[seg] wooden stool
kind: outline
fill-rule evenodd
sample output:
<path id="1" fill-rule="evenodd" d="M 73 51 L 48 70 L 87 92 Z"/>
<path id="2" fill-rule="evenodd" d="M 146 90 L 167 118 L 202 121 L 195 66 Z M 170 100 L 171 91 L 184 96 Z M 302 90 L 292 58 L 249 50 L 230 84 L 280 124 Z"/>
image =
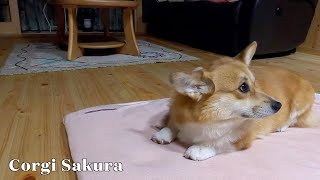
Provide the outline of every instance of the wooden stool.
<path id="1" fill-rule="evenodd" d="M 73 60 L 79 57 L 83 56 L 83 49 L 85 48 L 96 49 L 115 48 L 119 49 L 119 53 L 132 55 L 137 56 L 140 54 L 137 44 L 133 24 L 133 9 L 137 7 L 137 1 L 119 0 L 50 0 L 49 3 L 55 5 L 55 8 L 57 20 L 57 40 L 59 44 L 64 43 L 64 32 L 65 28 L 64 13 L 64 7 L 68 12 L 69 28 L 68 51 L 67 56 L 68 60 Z M 123 12 L 124 28 L 125 42 L 112 41 L 106 42 L 100 42 L 82 43 L 78 42 L 78 26 L 76 14 L 76 9 L 81 7 L 86 8 L 102 8 L 102 18 L 104 26 L 104 31 L 106 36 L 109 35 L 108 28 L 108 8 L 122 8 Z"/>

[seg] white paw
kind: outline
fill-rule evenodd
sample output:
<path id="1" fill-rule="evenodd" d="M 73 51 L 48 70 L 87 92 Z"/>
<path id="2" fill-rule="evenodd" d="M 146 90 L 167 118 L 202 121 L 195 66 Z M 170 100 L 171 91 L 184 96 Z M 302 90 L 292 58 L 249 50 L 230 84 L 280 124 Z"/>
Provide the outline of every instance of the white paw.
<path id="1" fill-rule="evenodd" d="M 159 144 L 168 144 L 172 142 L 174 138 L 174 136 L 172 132 L 169 128 L 166 127 L 160 130 L 160 131 L 156 133 L 152 136 L 151 140 Z"/>
<path id="2" fill-rule="evenodd" d="M 212 157 L 216 155 L 215 149 L 207 147 L 204 146 L 194 145 L 190 147 L 189 147 L 184 154 L 184 156 L 185 158 L 197 161 L 200 161 L 205 160 Z"/>
<path id="3" fill-rule="evenodd" d="M 285 132 L 289 127 L 289 125 L 286 125 L 276 130 L 276 132 Z"/>

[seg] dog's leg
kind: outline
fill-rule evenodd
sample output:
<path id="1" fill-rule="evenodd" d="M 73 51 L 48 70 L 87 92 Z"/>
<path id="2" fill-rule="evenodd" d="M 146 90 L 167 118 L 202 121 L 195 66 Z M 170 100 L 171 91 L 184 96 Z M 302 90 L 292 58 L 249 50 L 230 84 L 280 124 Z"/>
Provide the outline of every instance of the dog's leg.
<path id="1" fill-rule="evenodd" d="M 239 151 L 247 149 L 251 147 L 252 143 L 256 137 L 255 133 L 254 132 L 250 132 L 252 133 L 249 133 L 244 136 L 239 140 L 232 145 L 236 148 L 235 149 Z"/>
<path id="2" fill-rule="evenodd" d="M 188 148 L 184 154 L 184 157 L 188 159 L 190 159 L 196 161 L 200 161 L 208 159 L 216 155 L 217 153 L 214 147 L 211 146 L 207 144 L 196 144 L 198 145 L 193 145 Z"/>
<path id="3" fill-rule="evenodd" d="M 297 122 L 298 114 L 298 112 L 297 111 L 294 111 L 286 113 L 289 115 L 283 116 L 285 115 L 277 117 L 280 119 L 288 119 L 285 123 L 285 124 L 275 130 L 275 132 L 284 132 L 291 126 Z"/>
<path id="4" fill-rule="evenodd" d="M 295 111 L 291 112 L 291 113 L 288 120 L 285 125 L 284 125 L 276 130 L 276 132 L 282 132 L 286 131 L 289 127 L 299 127 L 303 128 L 305 127 L 309 127 L 313 126 L 314 122 L 314 120 L 310 117 L 312 109 L 311 106 L 307 108 L 299 112 L 300 111 Z"/>
<path id="5" fill-rule="evenodd" d="M 291 126 L 293 126 L 303 128 L 315 126 L 317 125 L 317 119 L 313 117 L 312 117 L 311 113 L 312 111 L 312 107 L 311 105 L 308 109 L 297 117 L 297 120 L 295 124 L 291 124 Z"/>
<path id="6" fill-rule="evenodd" d="M 229 136 L 227 137 L 223 137 L 219 139 L 204 143 L 195 144 L 191 146 L 185 151 L 184 156 L 185 158 L 197 161 L 200 161 L 208 159 L 218 154 L 225 153 L 233 152 L 233 151 L 237 150 L 233 143 L 230 143 Z"/>
<path id="7" fill-rule="evenodd" d="M 170 121 L 169 122 L 167 126 L 167 127 L 162 128 L 159 132 L 155 133 L 152 137 L 151 140 L 159 144 L 168 144 L 175 140 L 178 133 L 178 130 L 174 124 Z"/>
<path id="8" fill-rule="evenodd" d="M 228 153 L 249 148 L 251 145 L 256 136 L 256 131 L 251 131 L 247 133 L 249 134 L 243 134 L 242 136 L 242 131 L 243 127 L 238 129 L 233 129 L 233 133 L 229 134 L 229 133 L 217 139 L 192 145 L 188 148 L 184 154 L 184 157 L 192 160 L 199 161 L 205 160 L 210 158 L 218 154 L 224 153 Z M 251 121 L 246 121 L 241 125 L 247 128 L 251 127 L 252 126 Z"/>
<path id="9" fill-rule="evenodd" d="M 249 148 L 252 144 L 252 143 L 255 138 L 255 133 L 252 132 L 244 136 L 238 141 L 236 143 L 232 143 L 227 139 L 229 138 L 222 138 L 213 142 L 207 143 L 196 144 L 189 147 L 184 154 L 184 157 L 192 160 L 199 161 L 205 160 L 210 158 L 218 154 L 225 153 L 242 150 Z"/>
<path id="10" fill-rule="evenodd" d="M 184 156 L 185 158 L 190 159 L 196 161 L 200 161 L 208 159 L 218 154 L 225 153 L 229 153 L 237 150 L 237 149 L 230 141 L 226 142 L 226 139 L 222 140 L 218 140 L 214 142 L 207 143 L 203 143 L 197 144 L 191 146 L 185 151 Z"/>
<path id="11" fill-rule="evenodd" d="M 269 119 L 275 122 L 278 122 L 275 125 L 274 129 L 270 132 L 284 132 L 289 128 L 292 123 L 296 122 L 297 116 L 297 112 L 295 111 L 290 110 L 288 107 L 282 107 L 282 108 L 279 113 L 278 113 L 273 116 L 269 117 Z"/>

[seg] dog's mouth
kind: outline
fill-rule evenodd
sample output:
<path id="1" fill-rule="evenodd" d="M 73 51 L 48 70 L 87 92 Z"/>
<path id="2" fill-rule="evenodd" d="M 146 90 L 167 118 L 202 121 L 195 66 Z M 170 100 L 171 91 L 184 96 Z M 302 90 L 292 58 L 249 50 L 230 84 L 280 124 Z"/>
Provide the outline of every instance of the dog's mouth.
<path id="1" fill-rule="evenodd" d="M 251 116 L 250 115 L 246 113 L 243 113 L 242 112 L 241 117 L 246 118 L 251 118 Z"/>
<path id="2" fill-rule="evenodd" d="M 258 106 L 254 106 L 256 107 L 253 107 L 251 111 L 249 111 L 241 113 L 241 117 L 246 118 L 262 118 L 270 116 L 276 113 L 270 109 L 266 109 L 262 107 Z"/>

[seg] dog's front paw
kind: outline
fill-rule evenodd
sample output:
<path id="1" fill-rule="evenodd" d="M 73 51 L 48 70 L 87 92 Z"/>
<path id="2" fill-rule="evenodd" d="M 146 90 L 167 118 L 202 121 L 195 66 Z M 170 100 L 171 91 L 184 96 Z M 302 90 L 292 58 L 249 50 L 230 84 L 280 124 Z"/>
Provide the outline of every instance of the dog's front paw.
<path id="1" fill-rule="evenodd" d="M 289 127 L 289 125 L 286 125 L 282 127 L 277 129 L 276 132 L 285 132 Z"/>
<path id="2" fill-rule="evenodd" d="M 160 144 L 168 144 L 172 142 L 174 138 L 174 136 L 172 132 L 169 128 L 166 127 L 162 129 L 158 132 L 153 135 L 151 139 L 152 141 L 157 143 Z"/>
<path id="3" fill-rule="evenodd" d="M 205 160 L 212 157 L 216 155 L 215 149 L 199 145 L 194 145 L 190 147 L 189 147 L 184 154 L 184 156 L 185 158 L 197 161 L 200 161 Z"/>

